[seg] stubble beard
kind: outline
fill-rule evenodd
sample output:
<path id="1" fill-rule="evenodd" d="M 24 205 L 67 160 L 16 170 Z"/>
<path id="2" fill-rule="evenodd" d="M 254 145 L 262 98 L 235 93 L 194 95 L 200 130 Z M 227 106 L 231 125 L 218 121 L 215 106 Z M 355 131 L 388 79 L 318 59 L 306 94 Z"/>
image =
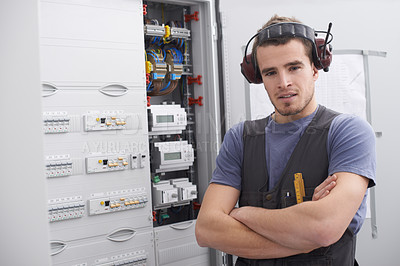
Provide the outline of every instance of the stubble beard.
<path id="1" fill-rule="evenodd" d="M 309 98 L 307 98 L 304 104 L 296 109 L 292 110 L 290 110 L 290 109 L 285 112 L 284 110 L 280 109 L 278 109 L 276 105 L 271 101 L 275 109 L 280 115 L 285 116 L 289 116 L 296 115 L 302 112 L 310 103 L 313 98 L 314 94 L 314 89 L 313 91 Z M 290 107 L 291 105 L 290 103 L 286 103 L 284 109 L 287 107 Z"/>

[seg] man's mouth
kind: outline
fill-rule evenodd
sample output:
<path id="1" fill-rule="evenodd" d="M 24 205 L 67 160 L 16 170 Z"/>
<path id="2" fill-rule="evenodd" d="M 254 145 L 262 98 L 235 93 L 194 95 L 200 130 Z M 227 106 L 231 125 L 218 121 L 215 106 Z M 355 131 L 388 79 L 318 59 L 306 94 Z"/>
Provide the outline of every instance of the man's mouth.
<path id="1" fill-rule="evenodd" d="M 295 96 L 298 94 L 287 94 L 289 95 L 285 95 L 278 97 L 281 98 L 290 98 Z"/>

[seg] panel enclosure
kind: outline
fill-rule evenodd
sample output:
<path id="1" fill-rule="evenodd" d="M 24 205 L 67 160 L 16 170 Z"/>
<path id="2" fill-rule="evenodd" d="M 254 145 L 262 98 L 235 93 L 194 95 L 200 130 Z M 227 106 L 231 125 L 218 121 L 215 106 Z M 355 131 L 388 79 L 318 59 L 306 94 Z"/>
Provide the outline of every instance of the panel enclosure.
<path id="1" fill-rule="evenodd" d="M 210 255 L 210 249 L 199 247 L 194 236 L 195 221 L 188 221 L 186 222 L 176 223 L 172 225 L 161 226 L 154 229 L 155 244 L 156 252 L 156 257 L 158 265 L 167 266 L 181 266 L 192 265 L 205 266 L 210 265 L 209 257 Z"/>
<path id="2" fill-rule="evenodd" d="M 154 258 L 154 252 L 161 252 L 154 245 L 153 231 L 160 228 L 161 242 L 166 241 L 161 229 L 166 225 L 175 230 L 180 241 L 171 239 L 177 250 L 184 246 L 190 246 L 190 253 L 197 254 L 195 259 L 176 258 L 175 262 L 209 264 L 209 250 L 198 248 L 194 235 L 194 225 L 204 192 L 207 186 L 220 141 L 218 95 L 216 88 L 215 37 L 212 1 L 180 1 L 100 0 L 41 0 L 40 37 L 45 174 L 48 190 L 48 217 L 54 265 L 114 265 L 134 263 L 146 265 L 167 265 L 169 259 L 158 262 Z M 173 148 L 179 142 L 183 148 L 160 151 L 162 147 Z M 192 225 L 191 229 L 181 228 L 182 223 Z"/>

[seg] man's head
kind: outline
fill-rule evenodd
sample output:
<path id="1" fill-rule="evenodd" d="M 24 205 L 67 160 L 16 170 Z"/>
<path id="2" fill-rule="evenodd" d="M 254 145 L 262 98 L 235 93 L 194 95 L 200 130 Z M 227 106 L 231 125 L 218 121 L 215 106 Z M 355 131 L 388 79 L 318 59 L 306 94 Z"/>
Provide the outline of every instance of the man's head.
<path id="1" fill-rule="evenodd" d="M 260 31 L 254 42 L 252 56 L 257 65 L 262 81 L 270 99 L 275 108 L 274 120 L 279 123 L 284 123 L 296 120 L 311 114 L 317 106 L 317 104 L 314 93 L 315 86 L 315 82 L 318 78 L 318 71 L 313 62 L 313 49 L 314 31 L 310 28 L 300 23 L 297 19 L 284 17 L 279 17 L 275 15 L 271 20 L 266 23 Z M 287 24 L 281 24 L 277 27 L 269 27 L 279 23 L 289 23 Z M 308 32 L 302 33 L 307 30 Z"/>
<path id="2" fill-rule="evenodd" d="M 257 58 L 257 49 L 259 46 L 276 45 L 274 46 L 285 44 L 291 40 L 295 38 L 301 40 L 304 46 L 306 54 L 310 60 L 311 64 L 313 61 L 313 45 L 310 40 L 304 39 L 306 38 L 287 36 L 283 36 L 275 38 L 271 38 L 264 40 L 260 40 L 259 35 L 254 39 L 252 51 L 253 57 L 254 62 L 258 69 Z M 285 23 L 292 22 L 301 24 L 302 22 L 294 17 L 285 17 L 274 15 L 262 28 L 257 31 L 260 32 L 266 28 L 272 25 L 280 23 Z"/>

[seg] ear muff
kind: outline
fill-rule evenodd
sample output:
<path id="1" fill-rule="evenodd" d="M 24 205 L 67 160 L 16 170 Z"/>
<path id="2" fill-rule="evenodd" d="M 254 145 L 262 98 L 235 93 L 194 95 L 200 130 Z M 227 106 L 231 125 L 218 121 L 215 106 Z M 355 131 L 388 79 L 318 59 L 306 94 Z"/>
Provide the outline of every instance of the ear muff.
<path id="1" fill-rule="evenodd" d="M 312 44 L 313 63 L 318 70 L 323 69 L 326 73 L 329 69 L 329 67 L 332 60 L 332 47 L 330 44 L 333 38 L 332 34 L 330 32 L 332 23 L 329 24 L 328 31 L 315 31 L 311 28 L 303 24 L 291 22 L 289 23 L 278 23 L 265 28 L 253 36 L 248 42 L 245 49 L 245 55 L 241 64 L 241 72 L 249 83 L 253 83 L 258 84 L 262 83 L 262 78 L 257 65 L 253 54 L 247 54 L 247 50 L 250 43 L 254 38 L 258 36 L 259 42 L 261 44 L 270 39 L 288 36 L 291 37 L 296 37 L 308 39 Z M 326 39 L 316 38 L 317 33 L 326 33 Z"/>
<path id="2" fill-rule="evenodd" d="M 314 60 L 314 64 L 318 70 L 322 69 L 326 72 L 330 71 L 329 70 L 329 67 L 331 63 L 332 59 L 332 46 L 329 44 L 325 44 L 325 40 L 321 38 L 316 38 L 315 41 L 316 46 L 317 50 L 317 60 Z"/>
<path id="3" fill-rule="evenodd" d="M 253 83 L 258 84 L 262 83 L 262 79 L 252 55 L 253 54 L 248 54 L 250 55 L 246 55 L 243 59 L 243 62 L 239 65 L 241 65 L 241 72 L 247 80 L 249 83 Z"/>

